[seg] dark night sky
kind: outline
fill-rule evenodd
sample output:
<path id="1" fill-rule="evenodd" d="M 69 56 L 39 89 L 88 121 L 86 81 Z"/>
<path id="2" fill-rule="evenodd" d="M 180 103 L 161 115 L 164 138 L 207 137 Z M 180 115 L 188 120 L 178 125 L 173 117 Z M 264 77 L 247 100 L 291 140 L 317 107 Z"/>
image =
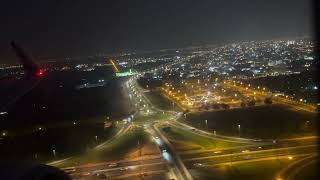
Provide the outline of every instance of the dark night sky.
<path id="1" fill-rule="evenodd" d="M 10 41 L 14 39 L 21 43 L 31 54 L 43 57 L 56 57 L 93 54 L 97 52 L 116 52 L 124 50 L 146 50 L 204 44 L 227 40 L 238 40 L 283 38 L 307 35 L 312 35 L 311 6 L 309 0 L 210 0 L 206 1 L 198 0 L 191 1 L 183 0 L 102 0 L 98 1 L 90 0 L 63 1 L 55 0 L 2 0 L 0 6 L 0 63 L 9 60 L 14 63 L 14 56 L 9 46 Z"/>

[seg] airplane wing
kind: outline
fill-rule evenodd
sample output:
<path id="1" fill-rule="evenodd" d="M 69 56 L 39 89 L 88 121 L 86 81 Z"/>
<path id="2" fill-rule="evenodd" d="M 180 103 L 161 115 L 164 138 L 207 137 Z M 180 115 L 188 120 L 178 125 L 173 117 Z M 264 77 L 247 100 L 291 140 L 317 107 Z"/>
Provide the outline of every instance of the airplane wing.
<path id="1" fill-rule="evenodd" d="M 16 55 L 21 63 L 22 63 L 24 69 L 27 76 L 36 76 L 40 77 L 43 76 L 43 72 L 38 66 L 24 51 L 16 42 L 12 41 L 11 44 L 12 47 L 16 54 Z"/>

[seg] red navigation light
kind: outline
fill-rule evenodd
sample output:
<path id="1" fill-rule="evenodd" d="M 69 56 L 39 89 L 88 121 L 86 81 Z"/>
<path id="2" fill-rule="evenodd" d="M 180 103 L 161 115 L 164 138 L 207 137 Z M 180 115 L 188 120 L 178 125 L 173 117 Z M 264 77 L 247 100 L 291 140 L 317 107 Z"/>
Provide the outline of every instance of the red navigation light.
<path id="1" fill-rule="evenodd" d="M 39 70 L 36 74 L 36 76 L 41 77 L 45 74 L 44 73 L 43 70 Z"/>

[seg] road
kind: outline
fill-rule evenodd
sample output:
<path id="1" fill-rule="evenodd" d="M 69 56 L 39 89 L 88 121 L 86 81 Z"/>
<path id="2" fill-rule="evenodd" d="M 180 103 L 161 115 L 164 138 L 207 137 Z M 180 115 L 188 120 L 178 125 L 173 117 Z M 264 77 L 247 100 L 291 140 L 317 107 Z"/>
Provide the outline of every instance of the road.
<path id="1" fill-rule="evenodd" d="M 304 168 L 305 168 L 310 165 L 317 162 L 317 158 L 318 158 L 317 154 L 312 154 L 310 155 L 305 157 L 297 161 L 295 161 L 288 166 L 284 168 L 279 172 L 277 174 L 274 178 L 276 180 L 290 180 L 294 179 L 295 176 Z"/>
<path id="2" fill-rule="evenodd" d="M 138 158 L 127 160 L 121 160 L 109 162 L 95 163 L 86 164 L 74 167 L 62 168 L 74 179 L 92 179 L 99 178 L 99 179 L 107 177 L 109 179 L 129 179 L 142 177 L 146 178 L 160 176 L 162 180 L 163 178 L 170 179 L 171 177 L 166 177 L 169 172 L 171 171 L 169 163 L 163 158 L 161 153 L 159 150 L 159 155 L 153 156 L 147 156 L 145 155 Z M 125 86 L 124 90 L 128 92 L 132 104 L 136 104 L 136 110 L 135 114 L 139 113 L 147 108 L 142 105 L 151 103 L 146 100 L 144 96 L 139 95 L 141 89 L 134 89 L 133 86 L 136 78 L 132 78 L 125 82 Z M 95 147 L 94 149 L 98 150 L 102 148 L 107 144 L 114 141 L 114 140 L 128 132 L 128 131 L 134 122 L 127 122 L 117 133 L 117 134 L 107 141 Z M 65 160 L 61 160 L 51 163 L 51 165 L 60 165 L 73 158 L 69 158 Z"/>
<path id="3" fill-rule="evenodd" d="M 274 158 L 279 158 L 295 156 L 303 156 L 315 153 L 316 151 L 316 145 L 317 137 L 305 137 L 293 139 L 285 139 L 276 141 L 272 139 L 267 140 L 243 138 L 219 135 L 198 129 L 178 121 L 176 120 L 183 114 L 178 112 L 175 117 L 170 119 L 166 121 L 159 122 L 153 126 L 155 126 L 164 123 L 169 126 L 179 128 L 192 133 L 196 135 L 223 141 L 231 142 L 244 143 L 249 144 L 242 146 L 238 147 L 221 151 L 212 150 L 203 152 L 205 151 L 188 152 L 187 154 L 183 154 L 175 152 L 174 147 L 171 148 L 174 153 L 174 157 L 182 158 L 185 165 L 189 168 L 195 166 L 193 165 L 198 163 L 202 164 L 204 163 L 215 164 L 221 164 L 230 162 L 246 162 L 258 160 L 266 160 Z M 157 111 L 163 111 L 154 107 L 149 100 L 148 102 L 150 106 Z M 158 129 L 158 135 L 163 142 L 166 138 L 159 135 L 160 131 Z M 183 168 L 179 171 L 183 172 Z M 143 98 L 147 99 L 144 95 Z M 166 142 L 169 144 L 171 142 Z M 180 167 L 175 167 L 178 169 Z"/>
<path id="4" fill-rule="evenodd" d="M 89 179 L 103 176 L 112 179 L 130 179 L 142 177 L 155 177 L 160 174 L 165 179 L 193 179 L 187 168 L 196 168 L 199 166 L 209 166 L 230 163 L 232 164 L 274 159 L 277 158 L 292 158 L 300 156 L 308 156 L 316 153 L 317 147 L 315 144 L 317 137 L 305 137 L 293 139 L 273 140 L 268 140 L 252 139 L 235 137 L 219 135 L 198 129 L 178 121 L 177 120 L 183 113 L 164 111 L 155 107 L 149 99 L 144 94 L 144 90 L 137 84 L 136 80 L 138 75 L 127 82 L 127 88 L 133 104 L 136 104 L 137 113 L 149 111 L 165 113 L 170 114 L 172 118 L 162 121 L 157 121 L 153 119 L 144 124 L 145 129 L 151 136 L 157 145 L 160 155 L 147 157 L 143 156 L 139 159 L 123 160 L 111 162 L 106 162 L 94 164 L 90 164 L 74 167 L 70 167 L 66 169 L 73 178 L 80 178 Z M 158 127 L 163 123 L 186 131 L 191 132 L 195 135 L 222 141 L 240 143 L 244 143 L 245 145 L 227 149 L 215 150 L 195 150 L 181 153 L 177 152 L 170 142 Z M 120 135 L 127 132 L 125 129 L 118 132 Z M 111 164 L 116 164 L 115 167 Z"/>
<path id="5" fill-rule="evenodd" d="M 124 124 L 122 127 L 116 134 L 106 141 L 100 144 L 93 148 L 95 150 L 99 150 L 116 139 L 121 136 L 123 135 L 130 129 L 131 125 L 132 124 Z M 47 165 L 54 166 L 61 166 L 61 165 L 73 160 L 74 156 L 73 156 L 63 159 L 52 161 L 47 163 Z"/>
<path id="6" fill-rule="evenodd" d="M 106 141 L 100 144 L 93 148 L 95 150 L 99 150 L 103 148 L 105 146 L 111 142 L 115 140 L 119 137 L 125 134 L 130 128 L 132 124 L 128 123 L 125 123 L 117 133 Z M 56 166 L 61 166 L 63 164 L 69 162 L 67 161 L 72 161 L 74 157 L 72 156 L 69 157 L 64 159 L 63 159 L 52 161 L 47 163 L 47 165 Z M 123 83 L 125 84 L 130 81 L 127 81 Z M 132 115 L 134 116 L 137 112 L 136 113 Z M 123 118 L 126 119 L 128 118 Z"/>
<path id="7" fill-rule="evenodd" d="M 177 154 L 174 148 L 169 141 L 156 126 L 156 124 L 153 124 L 148 126 L 149 131 L 154 138 L 158 139 L 157 143 L 161 151 L 164 158 L 165 159 L 167 160 L 170 166 L 171 167 L 169 168 L 174 167 L 174 172 L 176 179 L 189 179 L 189 180 L 193 179 L 191 175 L 187 169 L 186 168 L 181 159 Z"/>
<path id="8" fill-rule="evenodd" d="M 268 141 L 258 139 L 254 139 L 242 138 L 230 136 L 218 135 L 207 131 L 201 130 L 192 126 L 186 124 L 178 121 L 176 120 L 180 118 L 178 117 L 171 121 L 167 121 L 167 123 L 171 126 L 185 130 L 186 130 L 200 136 L 221 140 L 229 142 L 243 143 L 254 144 L 260 144 L 268 142 L 270 143 L 271 142 L 270 140 Z"/>
<path id="9" fill-rule="evenodd" d="M 116 161 L 105 162 L 92 164 L 88 164 L 74 167 L 63 168 L 72 178 L 76 179 L 80 178 L 85 179 L 91 179 L 98 176 L 98 177 L 103 175 L 111 179 L 124 178 L 129 178 L 133 176 L 149 176 L 153 174 L 162 174 L 168 172 L 166 165 L 166 163 L 160 155 L 155 156 L 147 156 L 136 159 Z"/>
<path id="10" fill-rule="evenodd" d="M 289 156 L 296 155 L 311 154 L 316 153 L 317 149 L 317 145 L 309 145 L 305 146 L 291 147 L 286 148 L 282 148 L 264 149 L 252 151 L 248 150 L 238 151 L 237 150 L 223 151 L 219 153 L 215 154 L 207 155 L 203 156 L 189 157 L 183 160 L 188 165 L 201 162 L 201 163 L 218 164 L 227 162 L 252 159 L 256 159 L 270 157 Z"/>
<path id="11" fill-rule="evenodd" d="M 272 99 L 274 103 L 283 104 L 297 111 L 301 111 L 314 112 L 312 113 L 317 112 L 317 106 L 301 102 L 298 102 L 293 100 L 288 97 L 273 96 Z M 265 97 L 272 93 L 262 90 L 255 90 L 249 87 L 238 85 L 235 86 L 234 84 L 230 82 L 226 82 L 224 85 L 224 87 L 236 90 L 244 94 L 247 94 L 253 97 L 259 98 L 263 100 L 264 100 Z"/>

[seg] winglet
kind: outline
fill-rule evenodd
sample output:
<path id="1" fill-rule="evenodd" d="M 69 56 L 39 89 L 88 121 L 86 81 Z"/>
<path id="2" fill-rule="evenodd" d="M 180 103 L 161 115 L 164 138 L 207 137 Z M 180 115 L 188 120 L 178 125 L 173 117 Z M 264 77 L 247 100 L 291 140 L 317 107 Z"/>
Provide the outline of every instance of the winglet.
<path id="1" fill-rule="evenodd" d="M 22 63 L 24 69 L 26 73 L 26 74 L 31 75 L 42 76 L 43 72 L 39 69 L 38 65 L 30 58 L 18 44 L 14 41 L 12 41 L 11 44 L 12 47 L 16 54 L 16 55 L 21 63 Z"/>

